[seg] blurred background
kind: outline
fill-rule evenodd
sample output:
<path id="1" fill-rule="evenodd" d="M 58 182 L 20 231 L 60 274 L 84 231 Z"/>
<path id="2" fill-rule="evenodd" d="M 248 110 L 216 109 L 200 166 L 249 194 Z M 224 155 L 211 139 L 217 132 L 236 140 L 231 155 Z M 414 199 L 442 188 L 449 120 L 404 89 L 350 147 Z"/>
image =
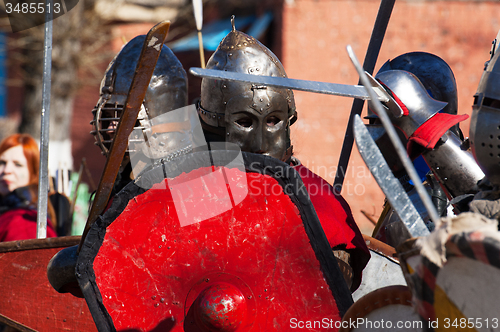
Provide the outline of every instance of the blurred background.
<path id="1" fill-rule="evenodd" d="M 105 161 L 90 132 L 91 111 L 99 97 L 99 85 L 107 65 L 124 44 L 137 35 L 146 34 L 158 21 L 171 20 L 171 25 L 166 44 L 171 47 L 187 71 L 191 67 L 201 67 L 191 0 L 79 0 L 78 4 L 66 14 L 53 21 L 53 48 L 49 161 L 49 171 L 57 180 L 55 190 L 64 191 L 66 195 L 73 196 L 78 172 L 82 169 L 82 182 L 78 190 L 79 202 L 75 209 L 75 223 L 85 223 L 89 194 L 96 189 Z M 203 34 L 206 61 L 230 29 L 230 15 L 236 15 L 236 29 L 252 34 L 273 51 L 282 62 L 290 78 L 349 84 L 357 84 L 358 78 L 345 49 L 350 43 L 359 59 L 363 61 L 381 0 L 204 0 Z M 396 0 L 374 73 L 387 61 L 405 52 L 422 51 L 433 53 L 444 59 L 454 72 L 458 88 L 459 114 L 471 114 L 473 98 L 493 41 L 500 28 L 500 2 L 473 0 L 450 1 L 442 0 Z M 27 132 L 39 140 L 43 62 L 43 25 L 12 34 L 3 3 L 0 24 L 0 139 L 15 132 Z M 349 98 L 295 91 L 298 120 L 291 130 L 295 154 L 305 166 L 332 183 L 334 178 L 353 100 Z M 362 233 L 370 235 L 374 225 L 369 219 L 378 219 L 385 198 L 354 147 L 344 181 L 343 195 L 349 203 Z M 189 99 L 194 102 L 199 96 L 201 79 L 189 75 Z M 460 124 L 463 134 L 468 137 L 469 120 Z M 77 235 L 81 226 L 75 225 L 73 233 Z"/>

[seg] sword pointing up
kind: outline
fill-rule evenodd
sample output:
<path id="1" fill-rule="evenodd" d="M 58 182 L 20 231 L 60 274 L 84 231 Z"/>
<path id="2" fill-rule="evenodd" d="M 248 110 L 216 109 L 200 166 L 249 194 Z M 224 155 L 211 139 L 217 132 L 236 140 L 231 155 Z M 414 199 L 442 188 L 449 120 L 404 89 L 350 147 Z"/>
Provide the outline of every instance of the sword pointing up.
<path id="1" fill-rule="evenodd" d="M 394 210 L 412 237 L 426 236 L 430 233 L 421 217 L 399 181 L 393 174 L 379 149 L 358 114 L 355 114 L 353 129 L 355 139 L 359 152 L 376 181 L 379 185 Z"/>

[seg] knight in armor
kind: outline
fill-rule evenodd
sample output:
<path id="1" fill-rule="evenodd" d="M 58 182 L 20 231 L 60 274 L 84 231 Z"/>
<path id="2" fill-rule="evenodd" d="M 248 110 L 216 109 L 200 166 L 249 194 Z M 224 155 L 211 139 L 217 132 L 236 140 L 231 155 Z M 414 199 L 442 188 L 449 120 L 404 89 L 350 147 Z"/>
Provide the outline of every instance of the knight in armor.
<path id="1" fill-rule="evenodd" d="M 444 108 L 440 105 L 434 106 L 442 113 L 457 114 L 458 101 L 455 77 L 449 65 L 441 58 L 433 54 L 425 52 L 410 52 L 398 56 L 391 60 L 386 61 L 379 70 L 377 75 L 392 70 L 403 70 L 415 75 L 426 90 L 429 96 L 438 101 L 444 102 Z M 395 176 L 398 178 L 416 207 L 426 222 L 430 222 L 424 206 L 403 166 L 396 153 L 377 116 L 369 108 L 367 117 L 370 121 L 368 128 L 372 134 Z M 422 156 L 418 154 L 423 151 L 417 145 L 413 152 L 413 164 L 425 185 L 440 216 L 447 216 L 448 197 Z M 396 246 L 399 240 L 386 237 L 386 228 L 391 224 L 399 219 L 387 202 L 380 219 L 373 233 L 373 237 Z M 457 135 L 464 138 L 457 124 L 450 129 Z M 404 133 L 397 129 L 400 138 L 405 144 L 409 143 Z M 426 95 L 422 93 L 424 104 L 430 106 Z"/>
<path id="2" fill-rule="evenodd" d="M 498 142 L 500 124 L 495 120 L 500 106 L 500 93 L 498 88 L 499 68 L 495 41 L 491 58 L 486 64 L 474 99 L 470 130 L 470 142 L 461 140 L 452 130 L 444 131 L 452 127 L 467 116 L 447 115 L 439 112 L 445 105 L 439 106 L 434 99 L 422 92 L 418 95 L 417 90 L 426 90 L 425 84 L 407 72 L 399 70 L 390 70 L 377 74 L 376 78 L 386 86 L 393 94 L 397 96 L 400 103 L 408 110 L 408 114 L 398 119 L 392 118 L 394 125 L 400 128 L 411 143 L 422 155 L 450 199 L 452 204 L 456 203 L 460 208 L 457 212 L 471 211 L 480 213 L 489 218 L 498 219 L 500 210 L 498 206 L 500 178 Z M 442 99 L 453 105 L 455 98 Z M 409 69 L 410 64 L 400 65 L 405 69 Z M 425 98 L 415 98 L 419 95 Z M 424 81 L 428 78 L 422 77 Z"/>
<path id="3" fill-rule="evenodd" d="M 361 281 L 361 273 L 369 258 L 369 253 L 347 203 L 326 181 L 302 165 L 298 159 L 294 157 L 290 137 L 290 126 L 298 119 L 292 90 L 247 83 L 216 80 L 204 78 L 201 85 L 201 98 L 197 106 L 198 112 L 207 141 L 224 141 L 237 144 L 242 151 L 267 155 L 278 159 L 294 167 L 299 173 L 306 187 L 317 190 L 309 190 L 309 194 L 323 228 L 351 290 L 356 290 Z M 279 59 L 266 47 L 254 38 L 235 29 L 233 20 L 233 29 L 221 42 L 207 64 L 206 68 L 259 75 L 286 77 L 286 73 Z"/>
<path id="4" fill-rule="evenodd" d="M 486 64 L 484 71 L 482 75 L 474 98 L 470 129 L 470 142 L 473 154 L 477 162 L 484 173 L 485 177 L 479 184 L 480 191 L 475 195 L 473 200 L 469 203 L 470 211 L 479 213 L 491 219 L 499 220 L 500 216 L 500 118 L 500 68 L 499 53 L 497 49 L 498 41 L 496 38 L 494 45 L 491 58 Z"/>
<path id="5" fill-rule="evenodd" d="M 419 254 L 419 263 L 412 265 L 412 271 L 405 271 L 406 279 L 412 282 L 408 284 L 412 289 L 413 299 L 412 304 L 423 320 L 443 320 L 450 311 L 442 308 L 453 308 L 455 315 L 469 319 L 473 314 L 468 310 L 470 303 L 484 304 L 480 311 L 482 316 L 488 319 L 497 315 L 494 303 L 498 297 L 486 286 L 486 292 L 477 293 L 478 285 L 489 285 L 498 279 L 498 254 L 500 247 L 500 234 L 498 230 L 498 222 L 500 215 L 500 129 L 500 99 L 499 78 L 500 68 L 495 40 L 493 46 L 491 60 L 487 61 L 474 98 L 470 129 L 470 147 L 476 163 L 472 168 L 472 162 L 466 162 L 462 178 L 454 178 L 455 182 L 449 192 L 453 194 L 466 193 L 475 194 L 468 204 L 469 210 L 461 210 L 459 215 L 441 219 L 438 226 L 429 236 L 420 238 L 407 248 L 401 247 L 400 257 L 415 256 L 415 252 Z M 456 158 L 459 154 L 450 154 L 446 148 L 435 167 L 455 169 L 465 161 Z M 447 143 L 450 136 L 441 136 L 435 148 L 438 152 Z M 435 173 L 440 173 L 438 168 Z"/>
<path id="6" fill-rule="evenodd" d="M 144 138 L 150 134 L 152 120 L 177 110 L 186 106 L 188 102 L 187 83 L 187 75 L 180 62 L 170 49 L 164 45 L 158 59 L 145 96 L 133 133 L 142 136 L 142 140 L 137 138 L 138 144 L 129 144 L 127 151 L 121 163 L 119 172 L 113 187 L 112 197 L 134 179 L 133 167 L 131 158 L 144 143 Z M 140 35 L 128 42 L 108 65 L 100 86 L 100 97 L 95 107 L 92 111 L 93 119 L 90 123 L 94 129 L 90 132 L 95 138 L 95 144 L 99 146 L 103 155 L 108 157 L 118 124 L 123 113 L 127 97 L 146 36 Z M 51 284 L 55 290 L 62 293 L 70 291 L 77 296 L 82 296 L 75 280 L 73 260 L 77 258 L 75 246 L 69 248 L 49 264 L 48 277 Z M 177 154 L 185 150 L 177 140 L 168 140 L 169 135 L 175 135 L 175 133 L 164 134 L 160 128 L 156 136 L 163 141 L 163 147 L 157 149 L 157 153 L 164 153 L 158 157 L 166 158 L 170 154 Z"/>
<path id="7" fill-rule="evenodd" d="M 441 216 L 446 216 L 449 201 L 457 197 L 472 196 L 478 189 L 476 184 L 484 175 L 465 146 L 462 135 L 457 124 L 466 119 L 468 115 L 457 115 L 457 92 L 455 79 L 450 67 L 440 58 L 432 54 L 421 52 L 413 52 L 404 54 L 384 64 L 375 77 L 394 97 L 403 112 L 403 116 L 391 119 L 402 134 L 400 138 L 407 143 L 408 152 L 426 185 Z M 422 202 L 411 185 L 402 164 L 396 159 L 391 168 L 407 190 L 424 220 L 429 222 L 428 227 L 432 230 L 433 226 L 430 222 Z M 373 236 L 394 245 L 405 240 L 398 231 L 392 231 L 399 236 L 389 235 L 389 239 L 383 234 L 394 220 L 395 214 L 387 213 L 382 216 Z M 455 213 L 461 212 L 463 206 L 452 201 L 455 205 Z M 395 155 L 385 147 L 383 147 L 384 155 Z M 369 116 L 371 123 L 376 123 L 376 116 Z M 390 226 L 396 227 L 396 223 Z"/>
<path id="8" fill-rule="evenodd" d="M 140 35 L 128 42 L 109 64 L 100 86 L 100 97 L 95 108 L 92 110 L 93 118 L 91 122 L 93 129 L 91 133 L 95 138 L 95 144 L 100 147 L 103 155 L 107 156 L 116 131 L 117 126 L 123 112 L 127 97 L 146 36 Z M 145 131 L 152 119 L 169 112 L 184 107 L 188 104 L 187 82 L 187 75 L 180 62 L 170 49 L 164 45 L 159 57 L 142 105 L 135 128 L 139 132 Z M 114 188 L 115 193 L 119 191 L 133 179 L 132 166 L 130 162 L 131 144 L 129 144 L 129 148 L 123 160 Z M 168 147 L 164 147 L 165 153 L 179 153 L 178 141 L 172 140 L 164 140 Z"/>

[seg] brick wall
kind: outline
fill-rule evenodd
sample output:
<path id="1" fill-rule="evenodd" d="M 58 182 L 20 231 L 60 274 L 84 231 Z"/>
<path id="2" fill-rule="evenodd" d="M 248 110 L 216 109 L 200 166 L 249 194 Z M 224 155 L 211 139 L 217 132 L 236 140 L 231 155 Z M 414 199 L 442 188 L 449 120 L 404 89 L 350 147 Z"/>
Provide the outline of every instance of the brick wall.
<path id="1" fill-rule="evenodd" d="M 376 73 L 384 62 L 406 52 L 423 51 L 438 55 L 448 63 L 454 72 L 458 88 L 459 114 L 470 114 L 472 102 L 483 68 L 484 62 L 488 60 L 491 43 L 500 28 L 500 3 L 496 1 L 407 1 L 397 0 L 395 5 L 375 69 Z M 349 84 L 357 84 L 358 78 L 345 50 L 346 45 L 351 45 L 362 63 L 380 3 L 378 0 L 287 0 L 284 6 L 282 16 L 281 58 L 289 77 L 294 78 Z M 352 102 L 349 98 L 300 92 L 295 92 L 299 120 L 292 128 L 292 138 L 296 155 L 304 164 L 332 183 L 334 178 Z M 370 234 L 373 227 L 361 210 L 377 219 L 381 212 L 384 196 L 366 168 L 354 146 L 344 184 L 343 195 L 349 203 L 358 224 L 364 233 Z M 469 120 L 460 125 L 464 133 L 468 137 Z M 366 115 L 366 106 L 362 115 Z"/>

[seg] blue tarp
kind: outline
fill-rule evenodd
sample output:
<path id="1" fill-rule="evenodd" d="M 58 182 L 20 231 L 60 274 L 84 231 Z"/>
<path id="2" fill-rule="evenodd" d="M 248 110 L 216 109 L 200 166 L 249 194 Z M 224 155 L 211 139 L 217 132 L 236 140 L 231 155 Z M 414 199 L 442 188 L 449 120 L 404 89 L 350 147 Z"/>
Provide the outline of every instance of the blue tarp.
<path id="1" fill-rule="evenodd" d="M 203 42 L 204 49 L 207 51 L 215 51 L 222 39 L 230 32 L 232 28 L 230 19 L 228 18 L 208 24 L 202 28 Z M 271 12 L 266 12 L 265 14 L 259 17 L 253 16 L 237 17 L 235 20 L 235 28 L 241 31 L 245 27 L 249 26 L 246 33 L 257 39 L 261 38 L 267 28 L 272 20 L 273 16 Z M 178 52 L 195 50 L 199 49 L 197 32 L 193 32 L 187 36 L 171 43 L 166 44 L 174 52 Z"/>

